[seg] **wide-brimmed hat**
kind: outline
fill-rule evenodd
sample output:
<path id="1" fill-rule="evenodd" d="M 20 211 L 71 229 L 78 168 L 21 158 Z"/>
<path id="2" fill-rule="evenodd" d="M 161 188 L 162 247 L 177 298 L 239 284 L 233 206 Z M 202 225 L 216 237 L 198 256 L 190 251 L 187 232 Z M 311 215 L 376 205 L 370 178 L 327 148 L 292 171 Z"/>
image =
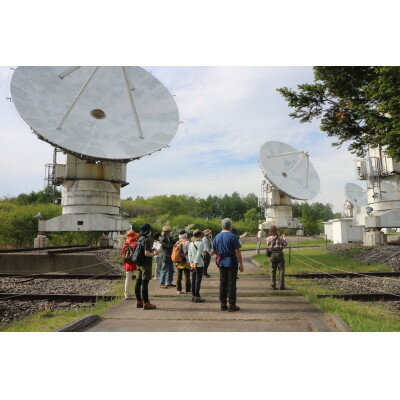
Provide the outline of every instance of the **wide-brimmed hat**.
<path id="1" fill-rule="evenodd" d="M 145 223 L 140 226 L 140 230 L 139 234 L 141 235 L 145 235 L 151 232 L 152 228 L 149 224 Z"/>
<path id="2" fill-rule="evenodd" d="M 207 235 L 212 233 L 212 230 L 208 229 L 205 229 L 204 232 L 205 235 Z"/>
<path id="3" fill-rule="evenodd" d="M 167 231 L 171 231 L 173 229 L 169 226 L 167 225 L 163 227 L 162 230 L 163 232 Z"/>
<path id="4" fill-rule="evenodd" d="M 135 239 L 140 236 L 139 235 L 139 234 L 133 230 L 131 230 L 126 233 L 127 239 Z"/>

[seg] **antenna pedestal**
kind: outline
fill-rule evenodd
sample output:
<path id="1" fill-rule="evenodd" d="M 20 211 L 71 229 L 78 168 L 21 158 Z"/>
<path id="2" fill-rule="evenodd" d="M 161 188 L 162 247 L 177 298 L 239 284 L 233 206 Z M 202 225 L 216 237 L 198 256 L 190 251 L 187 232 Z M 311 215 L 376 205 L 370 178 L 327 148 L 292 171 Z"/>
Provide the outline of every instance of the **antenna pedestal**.
<path id="1" fill-rule="evenodd" d="M 260 207 L 264 209 L 264 213 L 266 218 L 266 221 L 259 225 L 259 229 L 268 229 L 272 224 L 280 228 L 291 228 L 302 229 L 303 227 L 298 218 L 293 218 L 292 205 L 292 200 L 288 196 L 266 181 L 263 181 L 261 190 L 262 194 L 259 203 Z"/>
<path id="2" fill-rule="evenodd" d="M 68 154 L 66 164 L 57 164 L 55 176 L 56 184 L 62 185 L 62 215 L 47 221 L 39 221 L 39 231 L 43 232 L 88 231 L 124 231 L 130 229 L 130 223 L 126 221 L 119 215 L 120 207 L 120 187 L 127 185 L 126 178 L 126 164 L 116 162 L 90 161 Z"/>

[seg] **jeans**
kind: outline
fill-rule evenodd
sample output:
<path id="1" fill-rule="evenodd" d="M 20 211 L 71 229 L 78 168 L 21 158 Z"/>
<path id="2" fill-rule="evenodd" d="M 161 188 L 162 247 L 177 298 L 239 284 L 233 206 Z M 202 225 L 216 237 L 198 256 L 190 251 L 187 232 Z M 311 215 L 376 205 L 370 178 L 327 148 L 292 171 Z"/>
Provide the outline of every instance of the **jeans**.
<path id="1" fill-rule="evenodd" d="M 284 255 L 282 250 L 278 250 L 280 251 L 272 252 L 272 254 L 270 259 L 271 267 L 271 281 L 272 285 L 276 285 L 276 274 L 277 268 L 279 271 L 279 275 L 280 287 L 284 287 L 285 285 L 285 280 L 284 276 L 285 270 L 285 262 Z"/>
<path id="2" fill-rule="evenodd" d="M 204 273 L 206 276 L 208 268 L 210 263 L 211 257 L 211 255 L 207 252 L 205 252 L 204 259 Z"/>
<path id="3" fill-rule="evenodd" d="M 178 275 L 177 280 L 177 291 L 182 291 L 182 281 L 183 273 L 185 276 L 185 280 L 186 292 L 191 292 L 191 288 L 190 271 L 188 268 L 177 268 Z"/>
<path id="4" fill-rule="evenodd" d="M 226 303 L 229 296 L 229 304 L 236 304 L 236 280 L 238 273 L 238 267 L 236 266 L 234 267 L 219 267 L 220 275 L 220 294 L 219 299 L 221 303 Z"/>
<path id="5" fill-rule="evenodd" d="M 170 285 L 173 281 L 174 267 L 174 265 L 172 261 L 164 261 L 162 264 L 161 272 L 160 277 L 160 284 L 163 285 L 166 283 Z M 167 276 L 168 274 L 168 278 L 167 280 Z"/>
<path id="6" fill-rule="evenodd" d="M 142 275 L 139 271 L 139 275 L 136 280 L 135 290 L 135 294 L 137 301 L 142 300 L 146 303 L 149 302 L 148 293 L 148 288 L 149 280 L 144 280 L 142 279 Z"/>
<path id="7" fill-rule="evenodd" d="M 155 277 L 160 277 L 160 275 L 162 264 L 162 260 L 160 255 L 159 257 L 155 257 L 156 264 Z"/>
<path id="8" fill-rule="evenodd" d="M 204 268 L 202 266 L 201 268 L 197 268 L 191 271 L 192 279 L 192 296 L 195 297 L 200 297 L 200 290 L 203 273 Z"/>

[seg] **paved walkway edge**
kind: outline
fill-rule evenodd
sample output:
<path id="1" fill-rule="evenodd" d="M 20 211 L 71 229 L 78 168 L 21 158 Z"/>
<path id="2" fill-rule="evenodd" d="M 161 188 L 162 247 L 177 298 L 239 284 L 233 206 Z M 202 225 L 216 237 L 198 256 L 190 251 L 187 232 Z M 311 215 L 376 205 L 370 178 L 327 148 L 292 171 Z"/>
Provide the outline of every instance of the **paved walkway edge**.
<path id="1" fill-rule="evenodd" d="M 70 323 L 56 330 L 55 332 L 74 332 L 79 330 L 83 330 L 87 328 L 94 323 L 99 321 L 100 319 L 99 315 L 93 314 L 89 314 L 87 315 L 77 319 Z"/>
<path id="2" fill-rule="evenodd" d="M 340 331 L 345 332 L 352 332 L 352 331 L 348 324 L 340 317 L 336 315 L 331 315 L 333 321 L 336 326 Z"/>

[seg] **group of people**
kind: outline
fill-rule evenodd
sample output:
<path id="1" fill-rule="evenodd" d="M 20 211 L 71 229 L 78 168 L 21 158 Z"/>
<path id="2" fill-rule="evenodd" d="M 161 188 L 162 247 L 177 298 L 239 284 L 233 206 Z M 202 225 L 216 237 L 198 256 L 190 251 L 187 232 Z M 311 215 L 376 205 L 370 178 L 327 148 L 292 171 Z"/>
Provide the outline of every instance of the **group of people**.
<path id="1" fill-rule="evenodd" d="M 124 266 L 126 272 L 125 289 L 125 300 L 136 299 L 138 308 L 149 310 L 157 307 L 149 301 L 148 286 L 152 277 L 152 259 L 155 258 L 156 267 L 154 279 L 160 279 L 160 289 L 176 288 L 178 294 L 191 293 L 193 302 L 202 304 L 205 300 L 200 293 L 203 276 L 209 278 L 208 268 L 210 264 L 211 257 L 214 253 L 220 276 L 219 297 L 221 310 L 236 311 L 240 309 L 236 304 L 236 282 L 238 278 L 238 271 L 244 272 L 243 262 L 240 249 L 241 245 L 239 238 L 234 232 L 232 221 L 228 218 L 224 218 L 221 223 L 222 231 L 212 238 L 212 231 L 208 229 L 203 231 L 198 229 L 194 230 L 190 239 L 188 233 L 184 230 L 180 231 L 178 240 L 173 240 L 171 227 L 164 226 L 161 233 L 156 233 L 151 240 L 152 227 L 147 223 L 140 226 L 139 234 L 132 230 L 127 233 L 127 238 L 122 248 L 122 254 L 124 255 L 128 246 L 132 252 L 139 243 L 144 255 L 143 260 L 137 264 L 125 259 Z M 272 287 L 276 289 L 276 271 L 279 267 L 281 289 L 285 289 L 284 280 L 284 264 L 283 249 L 287 244 L 284 238 L 279 235 L 275 227 L 271 227 L 267 245 L 271 252 Z M 131 297 L 130 290 L 136 272 L 135 297 Z M 172 282 L 176 267 L 177 273 L 176 285 Z M 183 276 L 185 280 L 185 292 L 182 286 Z"/>

